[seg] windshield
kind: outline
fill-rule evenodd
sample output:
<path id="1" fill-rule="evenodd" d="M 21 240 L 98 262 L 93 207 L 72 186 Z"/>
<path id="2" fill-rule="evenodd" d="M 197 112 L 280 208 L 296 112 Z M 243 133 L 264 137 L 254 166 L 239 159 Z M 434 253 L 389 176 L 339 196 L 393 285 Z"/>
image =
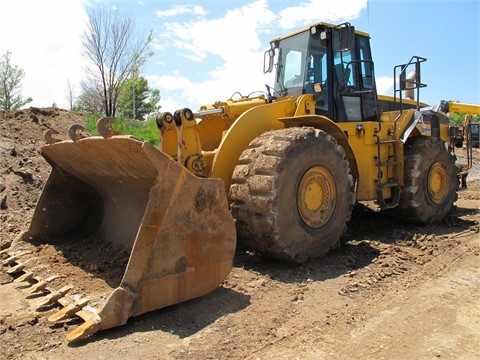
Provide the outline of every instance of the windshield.
<path id="1" fill-rule="evenodd" d="M 308 32 L 304 32 L 297 35 L 284 39 L 279 42 L 279 47 L 276 66 L 276 79 L 274 87 L 277 92 L 283 96 L 290 95 L 297 95 L 302 93 L 302 90 L 305 76 L 306 58 L 306 52 L 308 44 Z"/>
<path id="2" fill-rule="evenodd" d="M 276 68 L 275 88 L 276 92 L 282 96 L 295 96 L 306 93 L 314 93 L 314 85 L 321 85 L 315 87 L 315 92 L 321 89 L 326 77 L 326 54 L 325 41 L 320 40 L 318 35 L 311 35 L 309 31 L 306 31 L 282 40 L 278 44 L 278 48 L 276 52 L 277 57 Z"/>

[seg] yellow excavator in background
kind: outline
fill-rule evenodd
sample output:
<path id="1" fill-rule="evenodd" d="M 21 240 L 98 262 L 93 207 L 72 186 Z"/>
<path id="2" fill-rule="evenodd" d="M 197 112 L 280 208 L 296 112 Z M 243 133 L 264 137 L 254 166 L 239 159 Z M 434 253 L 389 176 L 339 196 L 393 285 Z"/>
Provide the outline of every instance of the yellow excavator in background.
<path id="1" fill-rule="evenodd" d="M 97 124 L 101 136 L 82 138 L 72 129 L 71 140 L 53 141 L 40 151 L 53 168 L 37 205 L 29 228 L 2 254 L 5 269 L 17 279 L 48 295 L 43 305 L 60 305 L 60 310 L 48 318 L 53 322 L 79 316 L 86 321 L 67 335 L 68 340 L 78 340 L 100 330 L 125 324 L 130 317 L 203 295 L 217 288 L 231 271 L 237 239 L 264 256 L 300 263 L 321 256 L 340 245 L 355 202 L 375 200 L 381 209 L 389 209 L 406 222 L 428 224 L 442 220 L 450 213 L 457 198 L 459 170 L 447 145 L 449 141 L 448 117 L 438 108 L 419 102 L 421 64 L 427 59 L 417 56 L 394 68 L 395 84 L 393 97 L 377 95 L 369 35 L 346 23 L 339 25 L 318 23 L 273 40 L 265 54 L 264 73 L 275 72 L 274 86 L 267 86 L 265 92 L 232 98 L 202 107 L 196 112 L 186 108 L 160 114 L 156 120 L 162 138 L 159 149 L 131 136 L 115 134 L 110 128 L 112 120 L 103 118 Z M 127 265 L 115 260 L 100 264 L 95 263 L 95 253 L 114 254 L 117 248 L 128 253 Z M 81 285 L 63 287 L 55 271 L 84 274 Z M 54 249 L 66 259 L 51 265 L 44 252 Z M 108 266 L 121 269 L 122 276 L 114 281 L 106 275 Z M 87 287 L 86 282 L 98 279 L 103 281 Z M 85 294 L 81 289 L 86 287 L 92 292 Z"/>
<path id="2" fill-rule="evenodd" d="M 468 174 L 468 170 L 472 167 L 473 161 L 473 147 L 480 147 L 479 141 L 480 133 L 480 122 L 472 122 L 473 115 L 480 115 L 480 105 L 449 101 L 442 100 L 440 104 L 440 111 L 446 114 L 461 114 L 465 115 L 463 125 L 450 127 L 450 146 L 453 153 L 455 153 L 455 147 L 462 148 L 465 141 L 466 153 L 466 163 L 462 163 L 456 164 L 459 168 L 459 175 L 462 187 L 466 187 L 466 178 Z"/>

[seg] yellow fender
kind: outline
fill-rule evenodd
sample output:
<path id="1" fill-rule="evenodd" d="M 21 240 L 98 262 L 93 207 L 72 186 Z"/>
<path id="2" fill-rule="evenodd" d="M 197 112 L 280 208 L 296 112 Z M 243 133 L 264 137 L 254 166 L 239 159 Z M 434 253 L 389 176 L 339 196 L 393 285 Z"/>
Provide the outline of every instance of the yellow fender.
<path id="1" fill-rule="evenodd" d="M 280 101 L 252 108 L 244 112 L 231 126 L 221 141 L 214 159 L 210 177 L 223 179 L 228 194 L 231 183 L 231 177 L 235 167 L 242 152 L 247 148 L 251 141 L 266 131 L 285 128 L 285 124 L 278 120 L 283 117 L 293 116 L 296 109 L 296 98 L 290 98 Z"/>

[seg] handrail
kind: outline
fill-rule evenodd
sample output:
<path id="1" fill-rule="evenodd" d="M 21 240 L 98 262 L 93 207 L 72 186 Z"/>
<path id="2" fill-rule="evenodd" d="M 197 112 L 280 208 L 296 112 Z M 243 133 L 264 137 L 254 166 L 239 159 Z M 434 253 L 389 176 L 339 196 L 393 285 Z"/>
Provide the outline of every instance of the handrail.
<path id="1" fill-rule="evenodd" d="M 394 109 L 396 109 L 397 99 L 397 91 L 399 94 L 399 109 L 401 114 L 403 110 L 403 102 L 402 91 L 407 90 L 417 90 L 416 100 L 417 102 L 417 111 L 420 107 L 420 103 L 419 98 L 420 92 L 420 88 L 428 86 L 420 81 L 421 76 L 421 63 L 427 61 L 427 59 L 423 57 L 417 56 L 412 56 L 408 63 L 398 65 L 394 67 L 394 79 L 396 80 L 398 75 L 398 89 L 397 86 L 397 81 L 394 81 Z M 413 80 L 407 77 L 406 71 L 411 65 L 415 65 L 414 76 Z M 397 74 L 398 69 L 400 69 L 399 73 Z"/>

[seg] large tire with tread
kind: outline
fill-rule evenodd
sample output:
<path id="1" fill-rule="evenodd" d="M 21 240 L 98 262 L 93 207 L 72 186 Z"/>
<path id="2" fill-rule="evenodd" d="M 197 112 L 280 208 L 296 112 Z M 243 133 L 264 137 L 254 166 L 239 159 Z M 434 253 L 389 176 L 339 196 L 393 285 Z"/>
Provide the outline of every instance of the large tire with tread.
<path id="1" fill-rule="evenodd" d="M 234 171 L 229 196 L 232 201 L 231 210 L 236 221 L 238 237 L 249 246 L 263 254 L 275 258 L 300 263 L 323 256 L 330 250 L 338 246 L 340 238 L 346 229 L 346 224 L 350 217 L 352 207 L 355 202 L 355 191 L 349 164 L 344 151 L 334 138 L 323 131 L 312 128 L 288 128 L 266 132 L 252 141 L 249 146 L 242 154 Z"/>
<path id="2" fill-rule="evenodd" d="M 454 157 L 449 153 L 443 140 L 435 137 L 415 137 L 409 139 L 405 145 L 405 162 L 404 166 L 405 176 L 405 186 L 401 189 L 399 206 L 393 210 L 405 221 L 414 224 L 424 225 L 438 222 L 445 218 L 451 211 L 457 198 L 458 182 L 458 173 Z"/>

